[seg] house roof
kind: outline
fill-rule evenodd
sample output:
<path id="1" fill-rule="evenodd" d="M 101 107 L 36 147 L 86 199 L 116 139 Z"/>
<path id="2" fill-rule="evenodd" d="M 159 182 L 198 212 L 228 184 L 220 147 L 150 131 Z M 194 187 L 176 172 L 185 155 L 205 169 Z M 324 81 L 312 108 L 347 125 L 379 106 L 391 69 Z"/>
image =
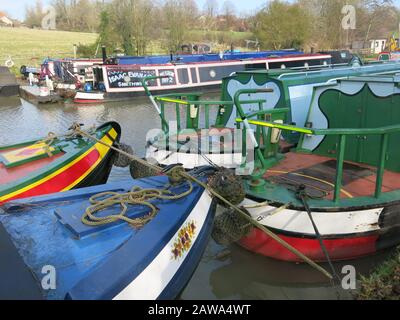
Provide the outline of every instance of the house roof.
<path id="1" fill-rule="evenodd" d="M 0 12 L 0 18 L 5 17 L 7 17 L 5 13 L 1 11 Z"/>

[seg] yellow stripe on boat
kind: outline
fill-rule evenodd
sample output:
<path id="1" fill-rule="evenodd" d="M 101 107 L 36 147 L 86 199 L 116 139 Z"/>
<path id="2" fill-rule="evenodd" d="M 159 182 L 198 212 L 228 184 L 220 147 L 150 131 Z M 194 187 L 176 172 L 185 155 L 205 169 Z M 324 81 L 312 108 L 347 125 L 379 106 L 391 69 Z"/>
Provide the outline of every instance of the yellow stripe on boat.
<path id="1" fill-rule="evenodd" d="M 104 145 L 100 143 L 95 143 L 94 148 L 96 148 L 100 155 L 98 159 L 92 166 L 89 170 L 73 183 L 67 187 L 62 190 L 62 191 L 66 191 L 71 189 L 78 184 L 85 178 L 95 169 L 98 164 L 105 156 L 109 150 L 109 148 Z M 106 135 L 100 140 L 103 142 L 107 144 L 112 145 L 113 141 Z M 117 133 L 113 128 L 109 133 L 110 136 L 115 140 Z M 91 148 L 92 151 L 94 149 L 92 148 Z"/>
<path id="2" fill-rule="evenodd" d="M 187 102 L 187 101 L 179 99 L 166 98 L 160 97 L 155 98 L 159 101 L 167 102 L 172 103 L 176 103 L 185 105 L 189 105 L 191 104 Z"/>
<path id="3" fill-rule="evenodd" d="M 249 124 L 261 126 L 265 127 L 278 129 L 296 132 L 307 134 L 315 134 L 312 130 L 304 128 L 301 128 L 289 125 L 285 125 L 276 123 L 266 122 L 258 120 L 248 120 Z M 243 122 L 243 120 L 237 117 L 236 122 Z"/>
<path id="4" fill-rule="evenodd" d="M 96 166 L 102 159 L 107 152 L 109 148 L 105 146 L 100 143 L 96 143 L 96 144 L 79 157 L 53 173 L 36 182 L 31 184 L 12 193 L 6 195 L 0 198 L 0 202 L 4 202 L 7 200 L 38 186 L 39 185 L 51 179 L 69 168 L 84 158 L 91 152 L 95 149 L 97 149 L 100 155 L 99 159 L 96 162 L 82 177 L 68 187 L 63 189 L 62 191 L 67 191 L 81 181 L 91 172 L 93 171 Z M 111 139 L 105 134 L 101 141 L 108 144 L 112 143 Z M 117 133 L 113 128 L 107 133 L 115 140 Z"/>

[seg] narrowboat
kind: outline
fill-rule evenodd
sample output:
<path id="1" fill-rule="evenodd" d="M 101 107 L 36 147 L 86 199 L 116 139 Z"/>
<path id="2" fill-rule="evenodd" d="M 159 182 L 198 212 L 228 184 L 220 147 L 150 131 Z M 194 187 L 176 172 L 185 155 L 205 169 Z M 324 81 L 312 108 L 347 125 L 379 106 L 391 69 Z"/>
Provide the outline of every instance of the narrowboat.
<path id="1" fill-rule="evenodd" d="M 172 184 L 167 176 L 158 176 L 139 180 L 127 180 L 109 184 L 26 199 L 3 205 L 0 216 L 0 268 L 2 275 L 0 282 L 0 299 L 97 300 L 164 300 L 175 299 L 185 287 L 198 265 L 211 233 L 216 204 L 205 189 L 187 180 Z M 199 168 L 189 174 L 204 182 L 215 171 L 211 168 Z M 140 202 L 138 194 L 145 195 Z M 117 215 L 125 205 L 126 210 Z M 113 205 L 105 205 L 113 199 Z"/>
<path id="2" fill-rule="evenodd" d="M 128 99 L 140 95 L 146 95 L 140 81 L 145 77 L 158 76 L 161 77 L 148 83 L 154 94 L 168 93 L 185 90 L 210 90 L 219 88 L 223 78 L 235 72 L 253 69 L 267 69 L 301 67 L 308 67 L 329 65 L 331 56 L 327 54 L 304 54 L 298 51 L 280 51 L 255 52 L 247 53 L 232 53 L 197 55 L 141 57 L 118 57 L 107 64 L 95 65 L 87 70 L 83 89 L 77 92 L 74 101 L 78 103 L 95 103 L 110 100 Z"/>
<path id="3" fill-rule="evenodd" d="M 352 76 L 366 75 L 393 74 L 400 71 L 400 62 L 395 62 L 359 66 L 358 62 L 354 66 L 327 68 L 320 70 L 259 70 L 239 72 L 223 80 L 221 96 L 219 101 L 204 100 L 199 93 L 180 93 L 161 95 L 151 99 L 161 116 L 161 131 L 148 139 L 146 151 L 147 157 L 163 165 L 169 165 L 175 163 L 182 163 L 186 168 L 190 168 L 211 163 L 229 168 L 235 168 L 242 163 L 242 144 L 245 138 L 239 131 L 235 130 L 237 113 L 233 100 L 235 93 L 242 89 L 271 89 L 241 97 L 242 107 L 246 114 L 255 113 L 261 110 L 276 110 L 289 108 L 287 122 L 300 126 L 305 126 L 314 87 L 326 83 L 336 83 L 337 79 Z M 278 147 L 283 151 L 295 147 L 299 140 L 300 133 L 287 131 L 282 133 Z"/>
<path id="4" fill-rule="evenodd" d="M 242 205 L 254 219 L 278 235 L 284 240 L 315 261 L 346 260 L 373 254 L 380 250 L 400 244 L 400 162 L 397 143 L 400 135 L 400 88 L 400 78 L 396 76 L 342 78 L 335 83 L 316 86 L 307 114 L 306 125 L 302 127 L 291 125 L 289 109 L 262 110 L 255 114 L 246 114 L 241 105 L 240 97 L 257 93 L 257 89 L 238 90 L 234 98 L 239 116 L 237 121 L 252 137 L 254 152 L 247 152 L 248 161 L 243 164 L 252 172 L 243 180 L 247 198 Z M 275 259 L 298 262 L 298 258 L 259 229 L 255 228 L 242 236 L 239 243 L 246 249 Z M 301 133 L 297 148 L 279 155 L 273 135 L 284 131 Z M 254 134 L 252 127 L 260 128 L 261 135 Z"/>
<path id="5" fill-rule="evenodd" d="M 6 146 L 0 146 L 0 204 L 18 199 L 59 192 L 106 183 L 114 162 L 114 151 L 100 143 L 77 134 L 72 131 L 66 135 L 58 136 L 52 134 L 42 139 Z M 107 144 L 112 145 L 118 144 L 121 134 L 121 129 L 119 124 L 115 122 L 110 122 L 88 131 L 94 137 Z"/>

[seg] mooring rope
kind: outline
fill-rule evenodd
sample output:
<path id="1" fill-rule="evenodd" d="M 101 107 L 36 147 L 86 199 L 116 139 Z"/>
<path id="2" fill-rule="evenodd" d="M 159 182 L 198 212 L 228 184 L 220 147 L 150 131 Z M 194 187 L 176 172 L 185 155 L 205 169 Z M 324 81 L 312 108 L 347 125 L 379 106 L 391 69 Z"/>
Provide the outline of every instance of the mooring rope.
<path id="1" fill-rule="evenodd" d="M 228 206 L 236 211 L 253 225 L 265 233 L 292 253 L 309 265 L 323 274 L 332 281 L 333 277 L 329 272 L 295 248 L 260 223 L 256 221 L 239 207 L 233 204 L 207 185 L 189 174 L 182 168 L 179 172 L 179 175 L 199 185 Z M 154 165 L 139 157 L 128 153 L 102 141 L 91 135 L 81 130 L 79 124 L 75 124 L 70 128 L 77 133 L 90 139 L 92 139 L 101 144 L 129 158 L 133 161 L 136 161 L 154 170 L 159 173 L 163 173 L 163 169 L 161 167 Z"/>

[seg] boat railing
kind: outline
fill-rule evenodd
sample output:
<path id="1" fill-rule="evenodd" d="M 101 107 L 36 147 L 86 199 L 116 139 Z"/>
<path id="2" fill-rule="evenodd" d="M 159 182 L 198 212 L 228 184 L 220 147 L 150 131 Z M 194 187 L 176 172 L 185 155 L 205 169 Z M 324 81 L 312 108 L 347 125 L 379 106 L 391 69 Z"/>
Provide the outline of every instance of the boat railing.
<path id="1" fill-rule="evenodd" d="M 380 63 L 361 66 L 355 66 L 343 67 L 337 66 L 337 68 L 329 68 L 321 70 L 302 71 L 296 72 L 290 72 L 279 75 L 277 79 L 281 80 L 281 79 L 293 77 L 301 75 L 307 77 L 314 74 L 322 72 L 322 71 L 327 72 L 332 72 L 340 70 L 340 71 L 344 71 L 349 70 L 347 71 L 358 69 L 362 67 L 365 71 L 365 69 L 376 68 L 376 65 L 400 64 L 400 61 L 390 61 L 390 63 Z M 376 73 L 381 74 L 382 72 L 386 72 L 393 73 L 393 71 L 384 71 L 380 72 L 378 69 Z"/>
<path id="2" fill-rule="evenodd" d="M 346 143 L 349 137 L 356 136 L 380 136 L 380 144 L 379 159 L 376 165 L 377 170 L 376 175 L 374 197 L 379 198 L 382 194 L 383 180 L 387 156 L 389 136 L 396 133 L 400 133 L 400 125 L 393 125 L 374 128 L 340 128 L 324 129 L 301 127 L 270 121 L 256 120 L 248 119 L 250 115 L 243 114 L 239 99 L 241 94 L 258 93 L 260 90 L 239 90 L 235 96 L 235 104 L 238 109 L 238 113 L 243 115 L 235 120 L 238 124 L 243 123 L 250 131 L 249 124 L 258 127 L 299 133 L 303 135 L 326 136 L 338 136 L 338 145 L 336 155 L 336 174 L 334 188 L 334 193 L 333 202 L 339 202 L 341 193 L 346 149 Z M 266 160 L 262 153 L 256 151 L 256 156 L 262 165 Z M 267 144 L 270 141 L 266 140 Z"/>
<path id="3" fill-rule="evenodd" d="M 177 125 L 177 129 L 178 131 L 182 130 L 183 125 L 181 115 L 182 106 L 183 108 L 186 120 L 186 129 L 210 129 L 214 124 L 212 121 L 212 108 L 217 112 L 224 112 L 223 107 L 233 106 L 233 101 L 205 100 L 199 100 L 200 96 L 199 94 L 181 94 L 177 93 L 177 94 L 164 95 L 155 97 L 155 100 L 160 103 L 161 117 L 166 120 L 166 110 L 168 106 L 173 106 L 175 109 L 175 114 Z M 204 125 L 200 127 L 200 118 L 203 113 L 204 115 Z M 163 123 L 163 129 L 166 133 L 170 130 L 164 125 L 166 121 L 162 121 Z"/>

